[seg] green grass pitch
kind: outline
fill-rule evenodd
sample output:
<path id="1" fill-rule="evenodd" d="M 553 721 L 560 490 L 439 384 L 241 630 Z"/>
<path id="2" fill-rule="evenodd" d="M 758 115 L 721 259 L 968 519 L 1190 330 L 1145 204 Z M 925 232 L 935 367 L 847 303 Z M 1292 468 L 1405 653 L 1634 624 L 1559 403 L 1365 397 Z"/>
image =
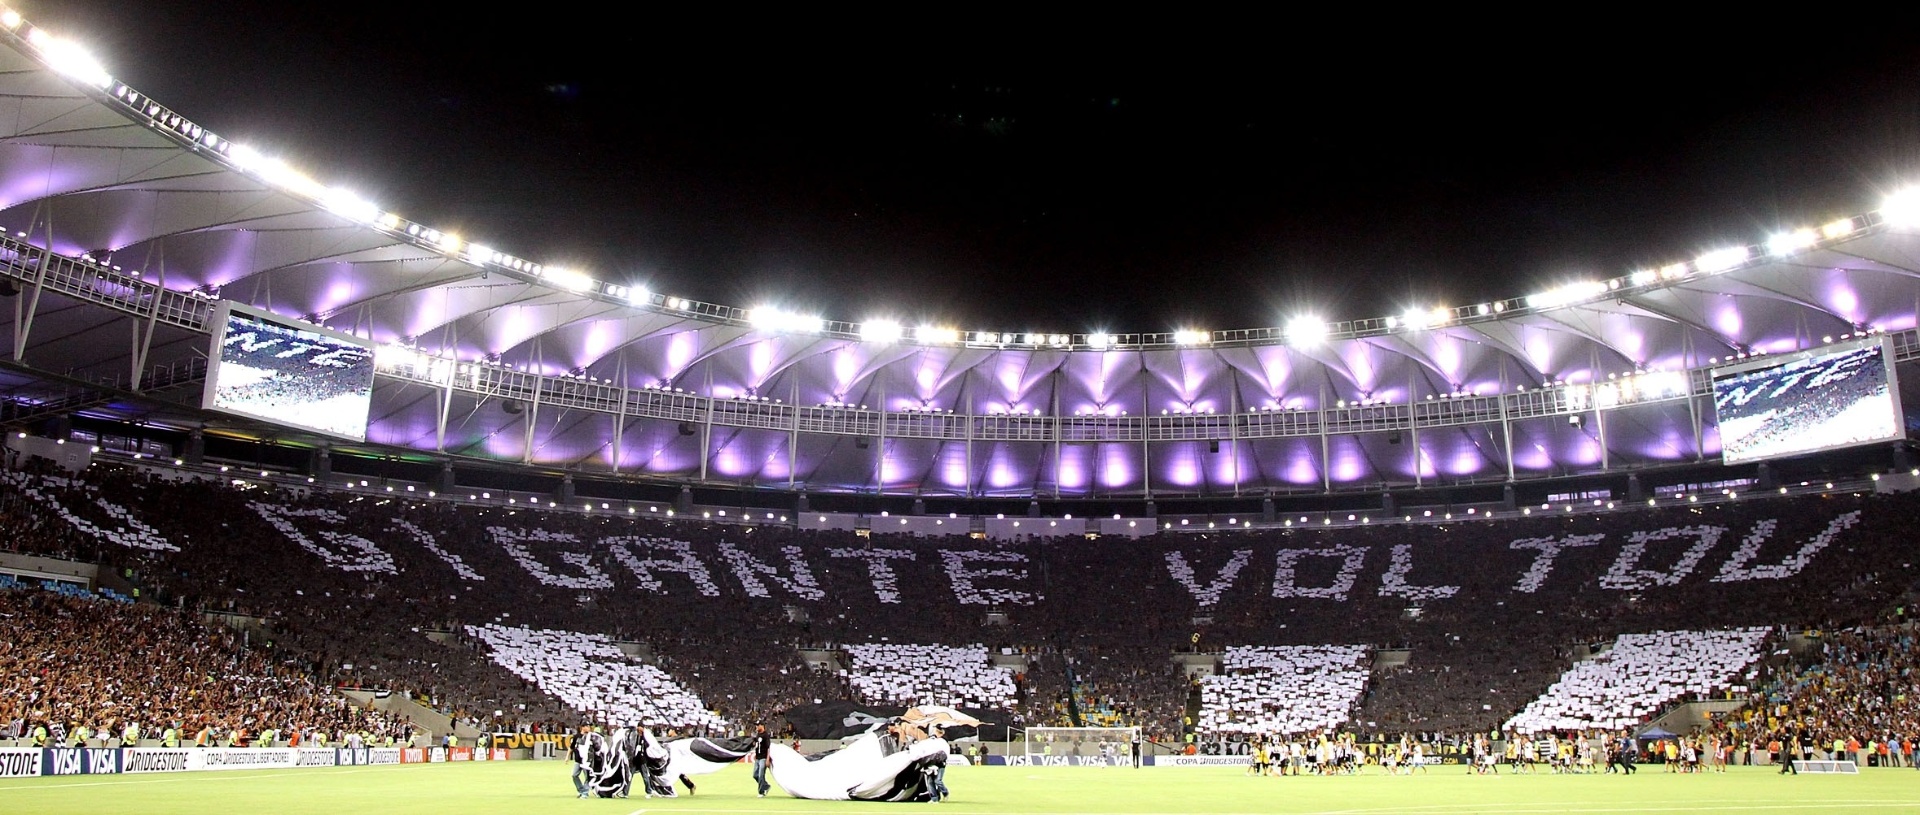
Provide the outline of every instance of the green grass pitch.
<path id="1" fill-rule="evenodd" d="M 1868 769 L 1856 776 L 1779 776 L 1764 768 L 1735 768 L 1725 775 L 1672 775 L 1650 766 L 1631 778 L 1603 775 L 1470 777 L 1457 768 L 1435 768 L 1425 776 L 1387 777 L 1376 768 L 1355 777 L 1248 778 L 1238 768 L 961 768 L 948 772 L 952 798 L 933 809 L 945 815 L 1000 815 L 1004 813 L 1125 813 L 1179 815 L 1190 813 L 1321 813 L 1325 815 L 1593 813 L 1755 812 L 1772 814 L 1920 813 L 1920 774 L 1913 770 Z M 748 769 L 740 765 L 697 779 L 699 794 L 675 799 L 577 800 L 572 796 L 568 765 L 561 762 L 509 762 L 153 775 L 79 776 L 0 781 L 0 812 L 20 815 L 101 812 L 134 815 L 204 815 L 208 813 L 345 813 L 481 815 L 562 812 L 590 815 L 685 812 L 742 813 L 859 813 L 925 808 L 930 805 L 808 801 L 788 798 L 776 789 L 767 799 L 756 798 Z"/>

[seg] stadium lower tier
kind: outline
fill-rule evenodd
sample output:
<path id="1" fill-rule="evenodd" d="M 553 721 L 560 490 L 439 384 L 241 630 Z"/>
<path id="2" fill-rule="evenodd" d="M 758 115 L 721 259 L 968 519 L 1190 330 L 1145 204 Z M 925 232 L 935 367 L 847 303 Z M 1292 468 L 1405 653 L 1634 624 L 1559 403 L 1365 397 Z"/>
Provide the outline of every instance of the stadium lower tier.
<path id="1" fill-rule="evenodd" d="M 1681 699 L 1735 694 L 1808 700 L 1779 685 L 1811 664 L 1780 632 L 1897 621 L 1916 579 L 1914 529 L 1920 496 L 1837 494 L 1471 522 L 1152 536 L 1145 539 L 1042 538 L 1010 543 L 591 516 L 320 491 L 300 492 L 155 469 L 95 467 L 80 476 L 19 468 L 0 477 L 0 518 L 9 551 L 98 563 L 137 596 L 184 612 L 114 602 L 77 606 L 67 614 L 187 614 L 206 611 L 249 621 L 236 659 L 259 659 L 305 682 L 399 689 L 475 729 L 561 729 L 579 722 L 636 718 L 674 730 L 731 733 L 809 706 L 849 702 L 872 710 L 929 701 L 992 712 L 997 724 L 1137 725 L 1158 743 L 1332 730 L 1374 734 L 1623 729 Z M 151 629 L 151 620 L 85 626 L 41 618 L 42 651 L 13 659 L 53 660 L 80 641 L 57 633 Z M 232 653 L 230 629 L 190 634 L 168 617 L 168 642 L 210 637 Z M 1907 727 L 1911 711 L 1889 709 L 1854 730 Z M 1766 711 L 1777 727 L 1813 730 L 1825 725 L 1794 712 Z M 28 698 L 8 720 L 65 718 Z M 203 668 L 152 677 L 159 688 L 191 683 Z M 142 727 L 160 727 L 169 715 L 142 712 Z"/>

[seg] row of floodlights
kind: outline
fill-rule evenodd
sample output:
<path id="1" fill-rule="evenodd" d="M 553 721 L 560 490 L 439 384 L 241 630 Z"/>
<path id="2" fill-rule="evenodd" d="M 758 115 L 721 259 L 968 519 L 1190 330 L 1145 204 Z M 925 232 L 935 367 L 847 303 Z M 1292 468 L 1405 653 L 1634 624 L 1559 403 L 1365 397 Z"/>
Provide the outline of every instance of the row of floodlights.
<path id="1" fill-rule="evenodd" d="M 387 344 L 376 347 L 376 358 L 383 366 L 428 371 L 436 375 L 451 363 L 446 359 L 400 345 Z M 1606 380 L 1624 379 L 1626 388 L 1632 389 L 1632 380 L 1638 377 L 1671 395 L 1684 392 L 1684 374 L 1656 370 L 1639 370 L 1625 373 L 1609 372 Z M 1368 393 L 1356 400 L 1339 399 L 1334 406 L 1338 409 L 1391 405 L 1392 397 Z M 1477 387 L 1456 385 L 1453 391 L 1425 395 L 1428 401 L 1479 397 L 1483 395 Z M 1161 411 L 1162 415 L 1212 415 L 1216 410 L 1209 405 L 1181 404 Z M 1114 406 L 1103 404 L 1076 409 L 1075 416 L 1123 416 L 1128 412 Z M 1042 416 L 1042 411 L 1015 403 L 1002 408 L 990 407 L 988 413 Z M 827 409 L 866 410 L 867 406 L 836 398 L 818 403 L 818 407 Z M 907 404 L 899 412 L 936 414 L 954 411 L 933 406 L 929 400 L 917 405 Z M 1277 401 L 1251 408 L 1249 412 L 1274 412 L 1299 411 L 1305 408 L 1281 406 Z M 783 403 L 781 399 L 748 394 L 726 397 L 738 402 Z M 1560 388 L 1583 389 L 1587 386 L 1549 378 L 1539 389 Z M 1881 329 L 1874 327 L 1840 335 L 1841 341 L 1883 333 Z M 559 375 L 571 379 L 600 383 L 600 379 L 577 370 Z M 664 384 L 648 383 L 641 388 L 683 393 L 687 391 Z M 1764 350 L 1728 356 L 1728 362 L 1764 355 Z M 478 374 L 463 363 L 459 372 Z M 1515 385 L 1516 392 L 1526 392 L 1527 385 Z M 1822 339 L 1829 344 L 1836 341 L 1832 335 Z M 1710 362 L 1718 365 L 1721 359 L 1715 356 Z M 481 363 L 511 368 L 500 363 Z"/>
<path id="2" fill-rule="evenodd" d="M 638 306 L 674 311 L 728 313 L 685 298 L 661 296 L 643 287 L 600 282 L 585 272 L 535 263 L 421 224 L 410 222 L 345 188 L 324 185 L 280 159 L 268 156 L 249 146 L 225 140 L 114 79 L 86 49 L 29 23 L 17 11 L 0 5 L 0 26 L 24 39 L 56 71 L 112 96 L 155 126 L 165 128 L 200 149 L 216 151 L 244 173 L 308 199 L 344 218 L 400 234 L 458 260 L 479 266 L 496 266 L 533 277 L 557 288 L 581 294 L 594 292 Z M 1435 329 L 1460 320 L 1498 315 L 1513 308 L 1550 309 L 1609 296 L 1620 291 L 1673 283 L 1693 276 L 1725 273 L 1765 258 L 1785 258 L 1852 235 L 1872 224 L 1867 218 L 1840 218 L 1817 228 L 1801 228 L 1771 235 L 1762 245 L 1725 247 L 1702 253 L 1693 259 L 1636 271 L 1613 279 L 1576 281 L 1515 300 L 1489 302 L 1462 308 L 1439 306 L 1413 309 L 1378 321 L 1387 331 Z M 887 343 L 908 340 L 923 344 L 961 344 L 1066 348 L 1076 345 L 1076 335 L 1056 333 L 972 331 L 929 325 L 907 327 L 886 318 L 857 323 L 851 331 L 865 341 Z M 746 322 L 755 328 L 782 333 L 826 333 L 827 320 L 767 306 L 745 311 Z M 1920 187 L 1891 194 L 1877 212 L 1881 223 L 1898 228 L 1920 227 Z M 1332 326 L 1317 317 L 1303 316 L 1290 320 L 1280 334 L 1287 343 L 1300 346 L 1318 345 L 1332 333 Z M 1171 335 L 1175 346 L 1204 346 L 1215 342 L 1215 332 L 1182 328 Z M 1077 341 L 1096 351 L 1115 346 L 1116 336 L 1102 332 L 1080 336 Z"/>
<path id="3" fill-rule="evenodd" d="M 1550 380 L 1539 386 L 1539 390 L 1562 389 L 1577 407 L 1587 407 L 1589 398 L 1600 407 L 1684 395 L 1689 388 L 1685 373 L 1655 370 L 1644 370 L 1625 373 L 1608 373 L 1606 380 L 1589 384 Z M 390 370 L 407 369 L 422 373 L 434 382 L 444 384 L 456 373 L 478 379 L 480 363 L 459 363 L 400 345 L 384 344 L 376 348 L 376 363 Z M 1045 411 L 1018 403 L 988 407 L 987 414 L 1026 417 L 1046 417 Z M 1392 405 L 1391 397 L 1368 394 L 1357 400 L 1338 399 L 1334 409 L 1357 408 Z M 1130 415 L 1127 410 L 1104 404 L 1075 409 L 1074 417 L 1116 417 Z M 1160 411 L 1160 415 L 1215 415 L 1216 409 L 1208 404 L 1178 404 Z M 1427 401 L 1475 398 L 1484 395 L 1472 386 L 1458 386 L 1452 391 L 1424 396 Z M 869 406 L 836 398 L 818 403 L 817 408 L 832 410 L 869 410 Z M 951 414 L 955 411 L 925 403 L 904 405 L 899 413 Z M 1286 406 L 1276 402 L 1248 409 L 1251 413 L 1306 412 L 1302 406 Z M 783 404 L 782 399 L 748 394 L 725 397 L 736 402 Z M 1841 341 L 1880 334 L 1879 328 L 1869 328 L 1839 336 Z M 690 392 L 664 384 L 648 383 L 642 389 L 685 394 Z M 1762 356 L 1763 350 L 1729 355 L 1727 362 Z M 568 378 L 599 383 L 599 378 L 570 372 Z M 1516 392 L 1526 392 L 1527 385 L 1515 385 Z M 1829 336 L 1822 339 L 1831 344 L 1836 338 Z M 1719 365 L 1719 356 L 1709 361 Z"/>
<path id="4" fill-rule="evenodd" d="M 557 500 L 530 494 L 524 501 L 529 507 L 558 509 L 561 505 Z M 1468 507 L 1462 515 L 1464 519 L 1493 518 L 1493 510 L 1481 513 L 1478 508 Z M 1668 499 L 1675 503 L 1699 503 L 1699 494 L 1677 493 Z M 670 507 L 663 510 L 659 505 L 649 505 L 647 514 L 674 518 L 677 512 Z M 1619 502 L 1603 499 L 1591 499 L 1593 509 L 1617 509 Z M 348 489 L 373 487 L 368 480 L 348 478 L 342 484 Z M 728 518 L 728 510 L 706 510 L 701 514 L 704 519 Z M 1371 524 L 1371 516 L 1347 514 L 1346 523 Z M 490 501 L 494 498 L 489 490 L 467 495 L 470 501 Z M 1742 494 L 1733 489 L 1726 488 L 1718 491 L 1728 500 L 1737 500 Z M 788 516 L 765 512 L 764 521 L 788 522 Z M 1437 518 L 1441 520 L 1456 520 L 1456 513 L 1443 510 Z M 752 513 L 743 511 L 736 516 L 741 520 L 752 522 L 757 520 Z M 507 505 L 518 506 L 522 500 L 503 493 Z M 1320 517 L 1321 526 L 1330 525 L 1335 521 L 1332 513 Z M 1560 505 L 1563 512 L 1572 513 L 1577 505 L 1571 501 Z M 597 508 L 590 500 L 581 504 L 581 511 L 592 512 Z M 1228 527 L 1243 526 L 1237 517 L 1228 517 L 1225 522 Z M 1434 510 L 1422 510 L 1420 518 L 1430 520 L 1436 517 Z M 1555 504 L 1546 501 L 1537 508 L 1543 512 L 1551 512 Z M 1298 524 L 1311 525 L 1311 515 L 1298 516 Z M 605 512 L 614 509 L 609 502 L 599 502 L 598 509 Z M 627 504 L 625 514 L 634 515 L 640 513 L 636 506 Z M 1519 515 L 1530 516 L 1535 510 L 1530 506 L 1519 509 Z M 1645 504 L 1650 507 L 1659 506 L 1660 498 L 1647 498 Z M 1296 522 L 1292 517 L 1282 520 L 1283 527 L 1292 528 Z M 1179 519 L 1176 524 L 1183 528 L 1191 525 L 1191 519 Z M 133 453 L 132 459 L 152 458 L 151 454 Z M 270 478 L 273 474 L 267 470 L 259 470 L 260 478 Z M 428 498 L 439 498 L 437 491 L 429 490 L 424 492 Z M 1911 476 L 1920 477 L 1920 468 L 1913 468 L 1907 473 Z M 396 489 L 391 485 L 382 485 L 383 492 L 393 493 Z M 221 465 L 220 473 L 228 473 L 233 469 L 230 465 Z M 415 485 L 405 485 L 405 493 L 416 493 Z M 1167 520 L 1162 528 L 1173 529 L 1176 522 Z M 945 520 L 959 519 L 958 513 L 949 512 Z M 1415 516 L 1406 513 L 1401 520 L 1411 523 Z M 890 512 L 882 510 L 879 514 L 882 519 L 891 518 Z M 1835 488 L 1834 482 L 1825 482 L 1824 489 L 1831 490 Z M 184 466 L 184 460 L 175 458 L 172 463 L 176 466 Z M 1778 494 L 1788 494 L 1788 487 L 1777 487 Z M 1065 513 L 1062 519 L 1070 521 L 1075 517 L 1072 513 Z M 1873 481 L 1881 481 L 1881 474 L 1875 473 L 1870 476 Z M 819 515 L 818 520 L 823 523 L 828 522 L 828 515 Z M 1007 515 L 1000 513 L 995 515 L 995 520 L 1005 520 Z M 1811 487 L 1813 482 L 1801 481 L 1801 488 Z M 1206 528 L 1217 528 L 1217 522 L 1209 521 Z M 304 480 L 308 483 L 316 483 L 316 478 L 309 476 Z M 98 445 L 91 447 L 93 453 L 102 452 Z M 908 518 L 900 518 L 900 525 L 909 524 Z M 1115 513 L 1112 519 L 1121 520 L 1123 515 Z M 1050 521 L 1048 526 L 1057 527 L 1058 521 Z M 17 437 L 24 439 L 28 435 L 22 431 Z M 57 440 L 56 444 L 64 445 L 67 440 Z M 1244 526 L 1252 529 L 1253 523 L 1249 521 Z M 1015 521 L 1013 526 L 1020 527 L 1021 521 Z M 1129 521 L 1129 527 L 1134 527 L 1137 522 Z M 941 525 L 943 520 L 935 519 L 936 525 Z"/>

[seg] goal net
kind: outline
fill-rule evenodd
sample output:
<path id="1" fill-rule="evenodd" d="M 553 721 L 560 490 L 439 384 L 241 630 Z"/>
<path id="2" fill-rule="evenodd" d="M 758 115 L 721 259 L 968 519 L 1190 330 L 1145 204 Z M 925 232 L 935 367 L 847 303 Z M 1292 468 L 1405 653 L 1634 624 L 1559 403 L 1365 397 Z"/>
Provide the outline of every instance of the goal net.
<path id="1" fill-rule="evenodd" d="M 1136 727 L 1030 727 L 1025 732 L 1023 742 L 1024 754 L 1035 760 L 1040 760 L 1044 757 L 1064 757 L 1076 765 L 1087 759 L 1113 758 L 1120 763 L 1131 763 L 1132 744 L 1139 738 L 1140 729 Z"/>

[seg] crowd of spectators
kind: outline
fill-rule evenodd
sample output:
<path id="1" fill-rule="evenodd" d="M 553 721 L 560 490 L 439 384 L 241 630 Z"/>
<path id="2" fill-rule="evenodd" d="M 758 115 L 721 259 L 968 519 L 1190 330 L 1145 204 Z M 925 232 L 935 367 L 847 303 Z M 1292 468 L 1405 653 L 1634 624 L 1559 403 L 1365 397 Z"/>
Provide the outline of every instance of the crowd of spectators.
<path id="1" fill-rule="evenodd" d="M 490 647 L 493 661 L 577 710 L 601 721 L 705 731 L 724 728 L 724 722 L 659 668 L 636 660 L 605 635 L 488 624 L 466 627 L 465 632 Z"/>
<path id="2" fill-rule="evenodd" d="M 1200 727 L 1204 732 L 1296 735 L 1335 730 L 1346 725 L 1368 679 L 1371 654 L 1367 646 L 1236 646 L 1227 648 L 1221 663 L 1225 673 L 1204 678 L 1201 685 Z"/>
<path id="3" fill-rule="evenodd" d="M 1603 654 L 1576 664 L 1542 694 L 1504 724 L 1505 729 L 1525 735 L 1553 731 L 1614 730 L 1631 727 L 1670 702 L 1689 696 L 1707 697 L 1752 677 L 1742 674 L 1761 657 L 1768 628 L 1743 628 L 1712 631 L 1665 631 L 1622 635 Z"/>
<path id="4" fill-rule="evenodd" d="M 1705 730 L 1706 734 L 1738 747 L 1740 751 L 1776 751 L 1795 744 L 1805 750 L 1855 761 L 1861 766 L 1913 766 L 1914 743 L 1920 734 L 1920 651 L 1920 634 L 1911 622 L 1897 625 L 1862 627 L 1820 633 L 1807 639 L 1804 652 L 1772 672 L 1749 694 L 1746 706 L 1714 720 Z"/>
<path id="5" fill-rule="evenodd" d="M 1351 727 L 1389 731 L 1488 731 L 1510 717 L 1574 663 L 1569 647 L 1635 632 L 1765 626 L 1823 627 L 1869 623 L 1920 575 L 1908 530 L 1920 521 L 1920 497 L 1832 495 L 1454 523 L 1327 530 L 1282 529 L 1125 539 L 1056 538 L 1009 542 L 735 526 L 410 499 L 378 488 L 299 491 L 230 479 L 182 478 L 160 469 L 97 465 L 75 480 L 18 469 L 0 484 L 1 549 L 102 562 L 172 608 L 235 612 L 264 622 L 253 644 L 275 665 L 327 684 L 395 689 L 483 729 L 560 729 L 592 714 L 497 664 L 494 648 L 469 632 L 468 626 L 564 631 L 644 644 L 646 659 L 732 729 L 775 721 L 788 707 L 854 695 L 845 678 L 805 663 L 796 648 L 816 645 L 845 653 L 849 643 L 987 642 L 1028 656 L 1005 703 L 1014 722 L 1136 725 L 1172 738 L 1189 714 L 1189 682 L 1172 656 L 1181 650 L 1347 643 L 1407 649 L 1404 666 L 1375 670 L 1360 692 Z M 1174 549 L 1189 580 L 1170 572 Z"/>
<path id="6" fill-rule="evenodd" d="M 411 723 L 373 708 L 356 705 L 293 668 L 273 661 L 266 652 L 248 647 L 241 633 L 177 609 L 79 597 L 36 589 L 0 590 L 0 728 L 0 738 L 32 739 L 36 730 L 59 744 L 70 738 L 119 741 L 131 726 L 146 738 L 158 739 L 170 728 L 182 744 L 208 739 L 254 746 L 265 730 L 279 742 L 323 740 L 338 744 L 354 734 L 366 741 L 411 738 Z"/>
<path id="7" fill-rule="evenodd" d="M 861 702 L 909 706 L 927 702 L 977 708 L 1007 709 L 1014 703 L 1015 687 L 1011 672 L 991 666 L 984 645 L 950 646 L 935 644 L 871 643 L 846 646 L 845 651 L 852 661 L 846 673 L 849 687 Z"/>
<path id="8" fill-rule="evenodd" d="M 1075 650 L 1073 665 L 1074 692 L 1083 725 L 1105 727 L 1132 726 L 1141 727 L 1145 737 L 1156 743 L 1176 743 L 1182 732 L 1192 685 L 1182 665 L 1172 660 L 1166 648 L 1135 646 L 1086 646 Z M 1066 706 L 1062 703 L 1057 711 L 1049 711 L 1048 723 L 1068 722 Z"/>

